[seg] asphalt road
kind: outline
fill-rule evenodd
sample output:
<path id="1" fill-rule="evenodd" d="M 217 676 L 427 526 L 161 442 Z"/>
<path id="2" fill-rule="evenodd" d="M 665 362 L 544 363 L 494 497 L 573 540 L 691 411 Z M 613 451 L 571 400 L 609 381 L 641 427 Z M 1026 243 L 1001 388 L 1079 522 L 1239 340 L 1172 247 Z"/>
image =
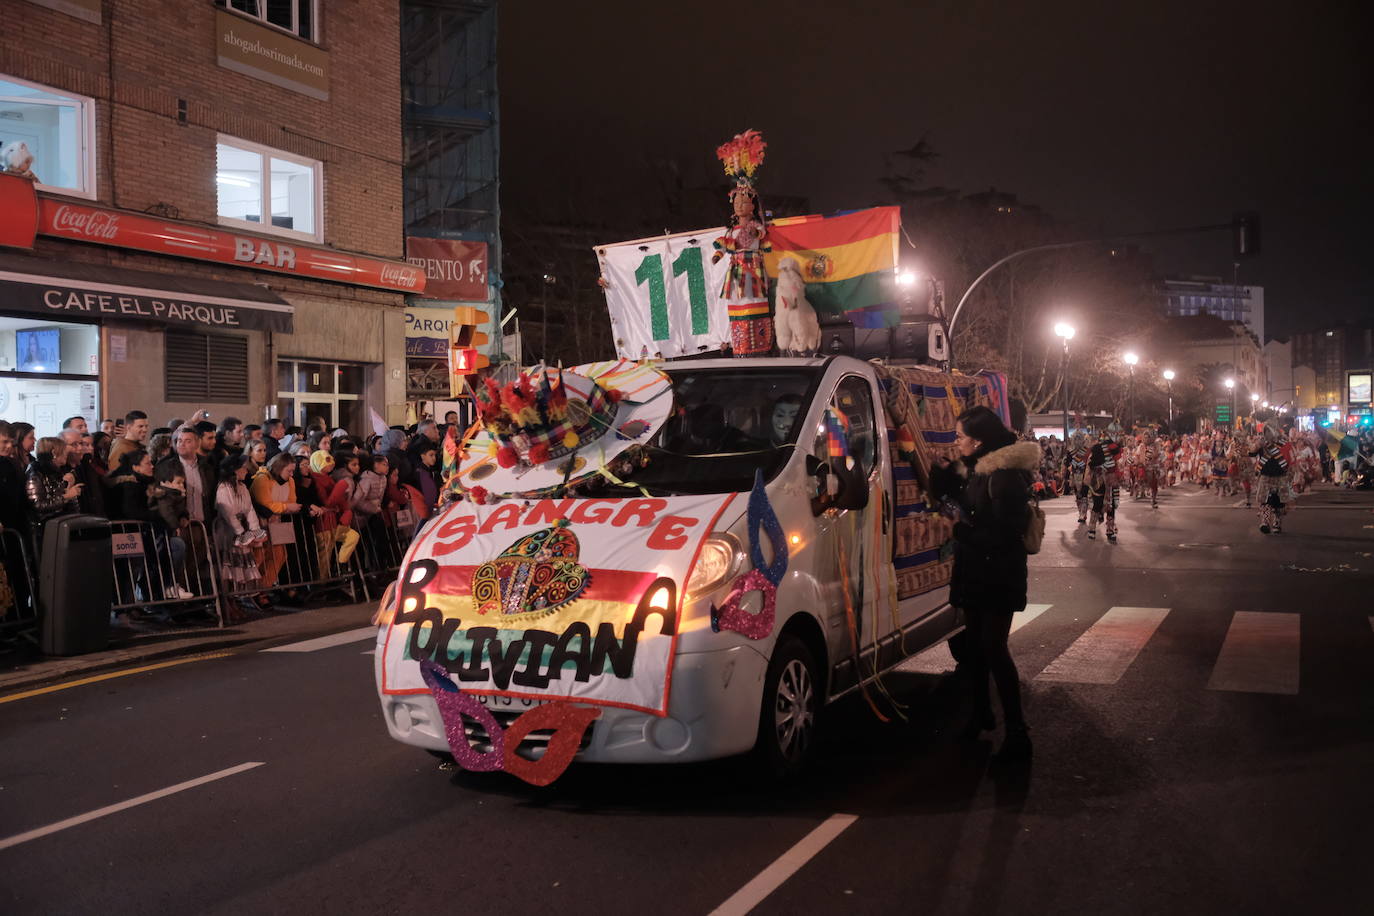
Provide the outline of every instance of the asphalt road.
<path id="1" fill-rule="evenodd" d="M 1252 512 L 1188 487 L 1167 493 L 1158 511 L 1136 502 L 1121 509 L 1121 543 L 1088 542 L 1064 500 L 1045 503 L 1050 519 L 1045 551 L 1033 560 L 1030 609 L 1012 637 L 1035 741 L 1035 760 L 1026 772 L 988 767 L 993 742 L 957 742 L 965 711 L 961 682 L 938 672 L 947 653 L 937 649 L 885 680 L 910 721 L 879 724 L 859 701 L 828 709 L 819 762 L 806 780 L 787 789 L 760 783 L 737 760 L 692 767 L 573 767 L 555 786 L 536 790 L 503 775 L 441 772 L 432 758 L 387 738 L 374 692 L 368 638 L 307 652 L 261 652 L 188 663 L 0 704 L 0 909 L 7 913 L 708 913 L 765 875 L 758 913 L 1214 913 L 1369 912 L 1363 872 L 1374 852 L 1374 622 L 1374 495 L 1325 489 L 1302 497 L 1281 536 L 1260 535 Z M 217 778 L 34 838 L 30 832 L 213 774 Z"/>

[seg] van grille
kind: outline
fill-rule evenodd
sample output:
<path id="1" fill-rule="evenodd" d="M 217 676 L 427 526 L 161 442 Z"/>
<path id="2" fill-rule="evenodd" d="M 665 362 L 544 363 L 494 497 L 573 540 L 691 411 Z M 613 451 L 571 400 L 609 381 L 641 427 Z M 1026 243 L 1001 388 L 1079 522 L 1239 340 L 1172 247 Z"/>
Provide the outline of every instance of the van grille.
<path id="1" fill-rule="evenodd" d="M 554 733 L 554 729 L 543 729 L 530 732 L 524 739 L 516 751 L 521 757 L 533 761 L 540 759 L 546 750 L 550 739 Z M 464 716 L 463 720 L 465 737 L 474 750 L 479 753 L 487 753 L 492 749 L 490 736 L 482 724 Z M 507 711 L 487 710 L 503 729 L 509 729 L 523 711 Z M 584 732 L 578 747 L 579 754 L 589 746 L 597 723 L 594 721 Z"/>

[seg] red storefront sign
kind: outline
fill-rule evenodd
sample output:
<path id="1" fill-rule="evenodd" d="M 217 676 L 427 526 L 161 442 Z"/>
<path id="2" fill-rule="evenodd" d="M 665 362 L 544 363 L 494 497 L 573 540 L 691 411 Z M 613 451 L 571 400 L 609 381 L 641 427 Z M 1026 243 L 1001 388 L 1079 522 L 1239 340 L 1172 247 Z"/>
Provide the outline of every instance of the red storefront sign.
<path id="1" fill-rule="evenodd" d="M 0 174 L 0 246 L 5 246 L 32 249 L 35 240 L 38 217 L 33 181 L 14 175 Z"/>
<path id="2" fill-rule="evenodd" d="M 487 244 L 482 242 L 416 237 L 408 237 L 406 243 L 407 262 L 425 272 L 426 282 L 423 295 L 428 298 L 467 301 L 485 301 L 489 298 L 487 278 Z"/>
<path id="3" fill-rule="evenodd" d="M 405 262 L 373 258 L 300 244 L 293 241 L 229 231 L 123 211 L 43 197 L 38 200 L 38 234 L 157 253 L 350 284 L 421 294 L 425 289 L 425 271 Z M 8 213 L 0 221 L 0 234 L 8 233 Z"/>

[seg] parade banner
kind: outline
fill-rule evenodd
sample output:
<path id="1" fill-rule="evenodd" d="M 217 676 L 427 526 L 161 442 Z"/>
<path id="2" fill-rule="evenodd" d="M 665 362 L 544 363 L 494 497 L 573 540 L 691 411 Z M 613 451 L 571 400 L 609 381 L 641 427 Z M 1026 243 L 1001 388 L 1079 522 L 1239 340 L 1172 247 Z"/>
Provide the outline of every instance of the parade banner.
<path id="1" fill-rule="evenodd" d="M 403 564 L 384 648 L 382 690 L 386 695 L 428 693 L 420 662 L 437 663 L 464 694 L 534 701 L 567 700 L 666 715 L 683 595 L 702 542 L 734 498 L 730 494 L 699 497 L 513 500 L 485 506 L 466 501 L 451 503 L 415 542 Z"/>
<path id="2" fill-rule="evenodd" d="M 716 350 L 729 343 L 728 313 L 721 292 L 729 265 L 729 257 L 712 263 L 714 241 L 727 231 L 721 227 L 603 246 L 596 249 L 617 352 L 621 358 L 638 359 L 659 355 L 669 358 Z M 897 323 L 895 274 L 900 210 L 896 207 L 878 207 L 828 217 L 812 216 L 786 218 L 769 223 L 767 239 L 773 250 L 763 256 L 768 277 L 776 280 L 780 259 L 789 255 L 799 262 L 808 300 L 820 316 L 846 314 L 858 327 L 886 327 Z"/>
<path id="3" fill-rule="evenodd" d="M 623 243 L 596 249 L 618 356 L 633 360 L 660 355 L 670 358 L 718 349 L 729 340 L 729 324 L 725 305 L 719 294 L 729 267 L 728 257 L 712 263 L 713 241 L 726 231 L 718 227 L 699 231 Z"/>

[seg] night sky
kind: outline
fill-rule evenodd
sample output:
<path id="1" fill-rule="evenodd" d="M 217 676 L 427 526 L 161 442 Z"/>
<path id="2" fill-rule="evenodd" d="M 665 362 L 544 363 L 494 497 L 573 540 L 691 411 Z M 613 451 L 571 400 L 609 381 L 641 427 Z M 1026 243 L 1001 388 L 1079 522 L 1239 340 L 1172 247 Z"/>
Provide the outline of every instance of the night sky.
<path id="1" fill-rule="evenodd" d="M 659 159 L 678 159 L 689 181 L 706 182 L 717 175 L 714 147 L 745 127 L 759 128 L 770 144 L 762 185 L 766 193 L 808 196 L 816 212 L 881 203 L 885 155 L 925 137 L 940 154 L 924 181 L 974 192 L 996 186 L 1091 235 L 1224 222 L 1239 208 L 1262 212 L 1264 255 L 1241 265 L 1240 280 L 1264 285 L 1269 336 L 1341 319 L 1373 322 L 1374 183 L 1371 179 L 1371 64 L 1356 43 L 1367 41 L 1369 20 L 1354 4 L 1281 4 L 1164 0 L 1132 5 L 1054 0 L 1031 3 L 941 0 L 923 3 L 758 3 L 739 6 L 748 16 L 730 21 L 727 4 L 546 0 L 502 3 L 500 59 L 504 198 L 513 200 L 632 187 L 626 176 Z M 1229 233 L 1146 244 L 1163 272 L 1233 276 Z"/>

